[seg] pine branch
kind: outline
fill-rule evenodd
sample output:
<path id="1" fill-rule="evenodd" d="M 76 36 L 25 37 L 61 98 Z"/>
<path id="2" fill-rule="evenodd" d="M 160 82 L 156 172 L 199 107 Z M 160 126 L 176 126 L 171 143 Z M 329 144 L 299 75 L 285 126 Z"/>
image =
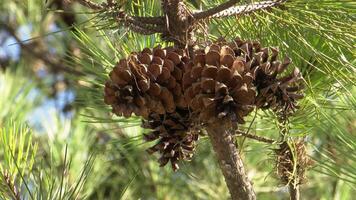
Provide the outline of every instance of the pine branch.
<path id="1" fill-rule="evenodd" d="M 226 121 L 221 121 L 208 125 L 210 126 L 206 129 L 210 138 L 213 148 L 217 156 L 219 164 L 225 178 L 225 182 L 226 182 L 233 200 L 255 200 L 256 196 L 251 183 L 248 179 L 243 164 L 242 160 L 232 138 L 232 133 L 226 128 L 230 126 L 228 126 Z"/>
<path id="2" fill-rule="evenodd" d="M 276 142 L 275 140 L 268 138 L 256 135 L 254 135 L 247 133 L 237 130 L 239 131 L 236 131 L 238 135 L 244 136 L 250 139 L 251 139 L 261 142 L 272 144 Z"/>
<path id="3" fill-rule="evenodd" d="M 11 176 L 6 170 L 4 173 L 0 172 L 1 176 L 2 175 L 4 186 L 5 184 L 4 188 L 5 187 L 9 190 L 10 194 L 14 200 L 18 200 L 22 199 L 20 197 L 20 193 L 16 186 L 14 182 L 12 181 Z"/>
<path id="4" fill-rule="evenodd" d="M 191 33 L 194 29 L 192 27 L 202 19 L 211 18 L 217 18 L 235 15 L 248 14 L 256 11 L 278 6 L 287 0 L 266 1 L 240 6 L 233 6 L 240 0 L 230 0 L 208 10 L 192 14 L 192 13 L 181 0 L 162 0 L 162 8 L 166 16 L 150 17 L 146 17 L 132 16 L 121 10 L 116 12 L 116 16 L 115 17 L 118 23 L 122 23 L 133 31 L 145 35 L 149 35 L 157 33 L 163 33 L 165 40 L 172 41 L 181 46 L 186 46 L 186 44 L 191 42 Z M 113 12 L 112 10 L 115 6 L 113 1 L 107 1 L 107 3 L 99 4 L 93 2 L 89 0 L 77 0 L 78 2 L 87 7 L 94 10 L 101 10 L 105 12 Z"/>
<path id="5" fill-rule="evenodd" d="M 132 16 L 128 14 L 121 10 L 115 11 L 113 11 L 113 8 L 115 8 L 115 4 L 113 0 L 108 0 L 107 3 L 99 4 L 93 2 L 89 0 L 77 0 L 80 4 L 94 10 L 101 10 L 101 11 L 110 13 L 111 12 L 116 12 L 115 17 L 118 23 L 122 23 L 133 31 L 144 35 L 148 35 L 156 33 L 162 33 L 164 30 L 164 17 L 146 17 Z M 121 9 L 118 6 L 117 9 Z"/>
<path id="6" fill-rule="evenodd" d="M 251 4 L 238 6 L 235 6 L 210 16 L 210 18 L 218 18 L 232 16 L 240 15 L 244 15 L 258 11 L 268 9 L 270 8 L 279 6 L 287 1 L 288 0 L 277 0 L 273 1 L 268 1 L 256 2 Z"/>
<path id="7" fill-rule="evenodd" d="M 163 17 L 159 18 L 149 17 L 133 17 L 129 15 L 122 13 L 117 17 L 117 21 L 120 23 L 122 20 L 126 26 L 131 27 L 136 27 L 144 32 L 152 32 L 149 34 L 160 33 L 165 32 L 164 19 Z M 159 20 L 159 23 L 155 23 L 153 22 L 158 22 Z M 139 31 L 134 31 L 137 32 L 142 33 Z M 147 23 L 150 22 L 152 23 Z M 123 14 L 123 18 L 122 16 Z"/>
<path id="8" fill-rule="evenodd" d="M 126 26 L 132 31 L 139 33 L 143 35 L 151 35 L 156 33 L 158 32 L 153 29 L 147 28 L 143 28 L 143 27 L 132 24 L 126 23 Z"/>
<path id="9" fill-rule="evenodd" d="M 300 198 L 300 194 L 299 185 L 297 185 L 295 186 L 294 184 L 290 183 L 289 186 L 290 200 L 299 200 Z"/>
<path id="10" fill-rule="evenodd" d="M 162 9 L 165 15 L 165 27 L 164 40 L 170 41 L 174 42 L 176 46 L 184 47 L 191 42 L 191 38 L 193 29 L 192 28 L 197 21 L 194 18 L 190 9 L 184 4 L 182 0 L 164 0 L 162 4 Z"/>
<path id="11" fill-rule="evenodd" d="M 235 5 L 240 0 L 228 0 L 230 1 L 221 4 L 213 8 L 209 9 L 205 11 L 200 12 L 193 14 L 194 18 L 197 20 L 208 18 L 227 9 Z"/>
<path id="12" fill-rule="evenodd" d="M 93 2 L 90 0 L 73 0 L 76 1 L 82 5 L 91 9 L 96 10 L 102 10 L 106 7 L 104 5 Z"/>
<path id="13" fill-rule="evenodd" d="M 137 22 L 142 23 L 150 24 L 163 25 L 165 24 L 165 18 L 163 16 L 155 17 L 145 17 L 133 16 L 129 16 L 128 14 L 128 17 Z"/>
<path id="14" fill-rule="evenodd" d="M 20 46 L 22 50 L 23 50 L 35 57 L 41 60 L 54 70 L 57 71 L 61 71 L 69 73 L 76 75 L 82 75 L 82 72 L 76 70 L 72 68 L 66 67 L 68 66 L 63 65 L 61 61 L 54 58 L 47 52 L 40 52 L 36 51 L 34 47 L 30 43 L 28 44 L 23 43 L 21 39 L 18 37 L 14 28 L 9 25 L 4 23 L 0 23 L 0 27 L 4 28 L 16 41 Z"/>

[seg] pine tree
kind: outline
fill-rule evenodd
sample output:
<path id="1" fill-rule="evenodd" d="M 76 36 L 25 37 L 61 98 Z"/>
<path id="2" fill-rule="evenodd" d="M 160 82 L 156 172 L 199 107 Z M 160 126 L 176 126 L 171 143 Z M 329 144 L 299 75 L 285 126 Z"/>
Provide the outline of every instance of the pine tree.
<path id="1" fill-rule="evenodd" d="M 260 186 L 275 187 L 279 184 L 288 188 L 290 199 L 309 198 L 314 195 L 323 195 L 310 192 L 315 186 L 310 186 L 324 174 L 336 176 L 327 188 L 332 188 L 332 195 L 337 198 L 340 180 L 355 185 L 354 155 L 349 153 L 355 145 L 353 141 L 355 100 L 354 93 L 354 65 L 353 46 L 354 38 L 352 1 L 334 2 L 322 0 L 221 1 L 175 0 L 147 1 L 143 0 L 121 1 L 110 0 L 100 3 L 89 0 L 61 1 L 55 0 L 40 4 L 36 0 L 32 0 L 28 4 L 19 6 L 11 2 L 12 7 L 1 7 L 3 17 L 0 22 L 3 32 L 14 40 L 21 50 L 21 60 L 1 62 L 1 67 L 8 73 L 16 65 L 21 69 L 35 78 L 36 86 L 48 98 L 56 98 L 62 91 L 75 90 L 76 100 L 61 107 L 62 113 L 75 113 L 72 123 L 74 135 L 68 134 L 64 140 L 59 137 L 49 141 L 38 135 L 38 141 L 28 140 L 29 144 L 38 143 L 60 144 L 54 156 L 53 147 L 47 148 L 39 145 L 41 153 L 57 161 L 48 165 L 29 159 L 30 165 L 18 163 L 15 171 L 13 161 L 17 155 L 4 156 L 9 159 L 0 168 L 0 177 L 6 189 L 0 190 L 1 198 L 44 198 L 72 199 L 85 197 L 89 199 L 119 198 L 114 194 L 129 195 L 133 198 L 221 198 L 221 194 L 226 195 L 227 188 L 232 199 L 274 198 L 263 195 Z M 28 114 L 5 109 L 2 116 L 11 115 L 15 123 L 0 117 L 4 135 L 25 122 L 20 116 Z M 33 28 L 32 39 L 24 42 L 18 27 L 30 24 Z M 7 155 L 15 147 L 4 138 L 0 155 Z M 216 156 L 221 172 L 205 163 L 212 155 Z M 62 29 L 60 37 L 54 33 L 48 36 L 48 23 Z M 51 89 L 46 89 L 49 80 L 38 76 L 42 70 L 54 77 L 50 79 Z M 275 180 L 262 183 L 263 175 L 273 171 Z M 220 192 L 211 193 L 212 189 L 224 179 L 226 184 Z M 266 169 L 260 169 L 257 159 L 266 162 L 267 158 L 272 161 Z M 196 173 L 212 182 L 198 182 L 191 173 Z M 164 174 L 179 177 L 177 182 L 164 178 Z M 18 19 L 13 19 L 11 12 L 13 8 L 17 9 Z M 77 160 L 78 167 L 72 168 L 69 159 Z M 114 160 L 112 164 L 99 164 L 104 160 Z M 300 192 L 304 184 L 308 185 L 305 193 Z M 161 184 L 169 181 L 163 193 Z M 149 162 L 154 159 L 158 153 L 158 163 Z M 191 186 L 188 181 L 197 183 L 202 186 Z M 2 101 L 5 108 L 12 101 Z M 74 174 L 78 175 L 78 181 L 72 181 Z M 126 127 L 130 127 L 128 134 L 122 131 Z M 24 60 L 30 68 L 24 70 Z M 36 170 L 41 172 L 41 176 L 34 174 Z M 257 170 L 256 177 L 249 174 Z M 33 149 L 33 157 L 39 153 Z M 172 169 L 164 166 L 169 162 Z M 83 153 L 86 157 L 78 159 Z"/>

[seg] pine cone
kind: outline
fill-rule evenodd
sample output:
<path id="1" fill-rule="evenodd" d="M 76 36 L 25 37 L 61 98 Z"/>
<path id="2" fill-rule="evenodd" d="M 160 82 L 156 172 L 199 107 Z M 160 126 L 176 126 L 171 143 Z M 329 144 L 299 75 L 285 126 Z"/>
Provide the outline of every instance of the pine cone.
<path id="1" fill-rule="evenodd" d="M 277 77 L 287 68 L 291 61 L 288 57 L 282 62 L 277 60 L 278 52 L 277 48 L 262 48 L 258 42 L 243 41 L 238 39 L 231 43 L 220 41 L 208 47 L 204 50 L 196 50 L 192 59 L 186 55 L 184 50 L 170 47 L 164 49 L 157 47 L 152 50 L 147 48 L 138 53 L 133 53 L 126 59 L 121 59 L 110 73 L 110 78 L 105 85 L 105 103 L 112 106 L 114 113 L 119 116 L 130 117 L 133 113 L 144 118 L 143 127 L 153 130 L 144 136 L 147 141 L 159 140 L 158 142 L 147 151 L 151 153 L 158 152 L 162 155 L 159 160 L 160 165 L 164 166 L 170 161 L 174 170 L 178 170 L 178 160 L 188 160 L 192 157 L 199 134 L 193 123 L 209 123 L 219 119 L 226 119 L 231 122 L 244 123 L 244 117 L 250 113 L 254 107 L 261 108 L 270 108 L 277 112 L 290 113 L 297 107 L 296 101 L 303 97 L 299 93 L 301 89 L 299 82 L 301 78 L 298 68 L 291 74 L 281 78 Z"/>
<path id="2" fill-rule="evenodd" d="M 245 116 L 252 111 L 256 93 L 253 84 L 253 77 L 245 65 L 244 57 L 236 57 L 236 54 L 232 48 L 226 45 L 213 44 L 204 51 L 200 50 L 196 52 L 193 61 L 185 65 L 185 71 L 182 82 L 185 100 L 194 113 L 199 114 L 199 121 L 208 122 L 218 118 L 223 118 L 227 117 L 234 122 L 244 123 L 244 116 Z"/>
<path id="3" fill-rule="evenodd" d="M 181 49 L 156 47 L 152 50 L 147 48 L 139 53 L 133 53 L 126 59 L 121 59 L 110 73 L 110 79 L 105 85 L 105 103 L 112 106 L 114 113 L 119 116 L 129 117 L 133 114 L 147 118 L 152 113 L 162 114 L 169 113 L 173 113 L 177 107 L 186 107 L 183 97 L 180 82 L 182 78 L 182 68 L 189 59 Z"/>
<path id="4" fill-rule="evenodd" d="M 256 88 L 258 94 L 256 100 L 256 107 L 265 109 L 270 108 L 278 112 L 282 111 L 288 113 L 294 111 L 297 107 L 296 102 L 304 96 L 300 94 L 302 87 L 300 83 L 302 77 L 297 67 L 290 75 L 279 78 L 279 77 L 285 70 L 291 62 L 290 58 L 286 57 L 283 62 L 277 60 L 278 54 L 279 52 L 277 48 L 261 48 L 261 43 L 244 41 L 237 39 L 234 43 L 234 47 L 235 55 L 243 57 L 246 63 L 246 66 L 250 71 L 254 78 L 253 82 Z"/>
<path id="5" fill-rule="evenodd" d="M 189 116 L 189 110 L 177 109 L 177 112 L 171 113 L 167 113 L 166 115 L 152 114 L 150 115 L 149 119 L 143 122 L 143 127 L 152 130 L 149 134 L 145 134 L 144 137 L 146 141 L 150 141 L 159 140 L 154 146 L 150 147 L 147 151 L 151 154 L 155 152 L 160 152 L 161 156 L 158 161 L 160 164 L 160 166 L 164 166 L 170 161 L 174 171 L 179 170 L 178 161 L 183 160 L 190 160 L 192 157 L 195 150 L 196 142 L 199 137 L 199 131 L 194 130 L 191 120 Z"/>
<path id="6" fill-rule="evenodd" d="M 305 173 L 308 168 L 313 164 L 312 160 L 308 156 L 306 151 L 306 147 L 303 141 L 294 141 L 289 144 L 285 142 L 280 144 L 279 148 L 275 150 L 276 156 L 276 167 L 277 173 L 282 183 L 286 185 L 293 182 L 297 181 L 297 184 L 301 184 L 305 182 L 306 177 Z"/>

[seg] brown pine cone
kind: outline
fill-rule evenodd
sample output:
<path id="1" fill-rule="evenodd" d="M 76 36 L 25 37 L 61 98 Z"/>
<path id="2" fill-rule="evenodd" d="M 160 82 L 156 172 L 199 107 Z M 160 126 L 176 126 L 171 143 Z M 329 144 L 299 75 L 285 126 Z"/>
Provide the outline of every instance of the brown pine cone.
<path id="1" fill-rule="evenodd" d="M 194 129 L 189 116 L 190 115 L 188 110 L 181 109 L 177 109 L 177 112 L 171 113 L 167 113 L 166 115 L 152 114 L 150 115 L 148 120 L 143 120 L 143 127 L 152 130 L 149 134 L 144 134 L 144 140 L 149 141 L 159 140 L 154 146 L 150 147 L 147 151 L 151 154 L 155 152 L 159 152 L 161 156 L 158 161 L 160 164 L 160 166 L 165 166 L 170 160 L 173 170 L 175 171 L 179 169 L 178 162 L 182 160 L 190 160 L 192 157 L 196 146 L 196 142 L 199 137 L 199 131 Z"/>
<path id="2" fill-rule="evenodd" d="M 105 103 L 112 106 L 114 113 L 119 116 L 130 117 L 133 113 L 144 118 L 143 127 L 153 130 L 144 137 L 148 141 L 159 140 L 156 144 L 147 151 L 153 153 L 158 151 L 161 155 L 159 162 L 163 167 L 170 161 L 174 170 L 178 170 L 178 161 L 191 159 L 199 133 L 193 124 L 213 122 L 218 119 L 226 119 L 231 122 L 244 123 L 244 117 L 250 113 L 254 107 L 261 108 L 270 108 L 280 113 L 290 113 L 297 107 L 296 101 L 303 97 L 300 93 L 301 87 L 299 83 L 302 78 L 297 68 L 288 76 L 278 78 L 292 61 L 288 57 L 282 62 L 277 60 L 278 52 L 277 48 L 262 48 L 258 42 L 243 41 L 238 39 L 230 43 L 220 41 L 211 45 L 204 50 L 196 50 L 192 59 L 186 55 L 184 50 L 170 47 L 164 48 L 157 47 L 152 50 L 147 48 L 138 53 L 133 53 L 126 59 L 121 59 L 109 74 L 110 78 L 105 85 Z"/>
<path id="3" fill-rule="evenodd" d="M 185 65 L 185 71 L 182 82 L 185 99 L 190 109 L 195 113 L 199 115 L 199 119 L 203 122 L 209 122 L 217 118 L 223 118 L 227 117 L 234 122 L 244 123 L 244 117 L 252 111 L 256 93 L 253 84 L 253 77 L 245 65 L 246 63 L 242 57 L 237 57 L 233 49 L 227 45 L 213 44 L 204 51 L 200 50 L 196 52 L 193 61 Z"/>
<path id="4" fill-rule="evenodd" d="M 307 154 L 306 147 L 303 141 L 293 141 L 289 143 L 285 142 L 281 143 L 278 149 L 275 149 L 276 157 L 276 166 L 277 174 L 282 183 L 286 185 L 288 184 L 292 184 L 296 181 L 297 185 L 304 183 L 306 178 L 306 171 L 314 162 L 309 158 Z"/>
<path id="5" fill-rule="evenodd" d="M 289 113 L 294 111 L 297 107 L 296 102 L 304 96 L 301 93 L 302 86 L 300 82 L 302 79 L 298 68 L 295 68 L 293 72 L 289 75 L 279 78 L 291 62 L 290 58 L 286 57 L 283 62 L 278 60 L 277 59 L 279 51 L 277 48 L 261 48 L 260 43 L 254 42 L 244 41 L 237 39 L 232 46 L 235 52 L 235 55 L 245 58 L 246 66 L 250 71 L 254 78 L 253 82 L 256 88 L 258 94 L 256 100 L 256 107 L 265 109 L 270 108 L 276 111 Z"/>
<path id="6" fill-rule="evenodd" d="M 106 104 L 111 105 L 115 114 L 119 116 L 129 117 L 133 114 L 147 118 L 152 113 L 162 114 L 169 113 L 173 113 L 177 107 L 186 107 L 182 93 L 182 88 L 180 84 L 182 77 L 182 69 L 184 64 L 190 60 L 181 49 L 156 47 L 152 50 L 147 48 L 138 53 L 132 53 L 127 59 L 121 59 L 109 74 L 110 78 L 105 85 L 105 96 L 104 100 Z"/>

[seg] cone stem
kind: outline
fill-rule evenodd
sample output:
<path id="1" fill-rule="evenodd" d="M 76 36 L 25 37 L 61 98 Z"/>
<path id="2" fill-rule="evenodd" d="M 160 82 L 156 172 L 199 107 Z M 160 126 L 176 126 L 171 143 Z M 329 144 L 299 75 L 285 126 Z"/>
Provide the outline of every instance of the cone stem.
<path id="1" fill-rule="evenodd" d="M 209 125 L 207 131 L 211 141 L 214 150 L 217 155 L 218 161 L 221 169 L 225 178 L 225 181 L 231 194 L 232 200 L 255 200 L 256 196 L 251 183 L 248 178 L 244 169 L 243 163 L 238 151 L 234 143 L 232 135 L 232 131 L 230 132 L 227 127 L 229 127 L 225 121 L 220 121 Z"/>
<path id="2" fill-rule="evenodd" d="M 295 186 L 294 185 L 290 183 L 289 186 L 290 200 L 299 200 L 300 198 L 299 185 Z"/>

